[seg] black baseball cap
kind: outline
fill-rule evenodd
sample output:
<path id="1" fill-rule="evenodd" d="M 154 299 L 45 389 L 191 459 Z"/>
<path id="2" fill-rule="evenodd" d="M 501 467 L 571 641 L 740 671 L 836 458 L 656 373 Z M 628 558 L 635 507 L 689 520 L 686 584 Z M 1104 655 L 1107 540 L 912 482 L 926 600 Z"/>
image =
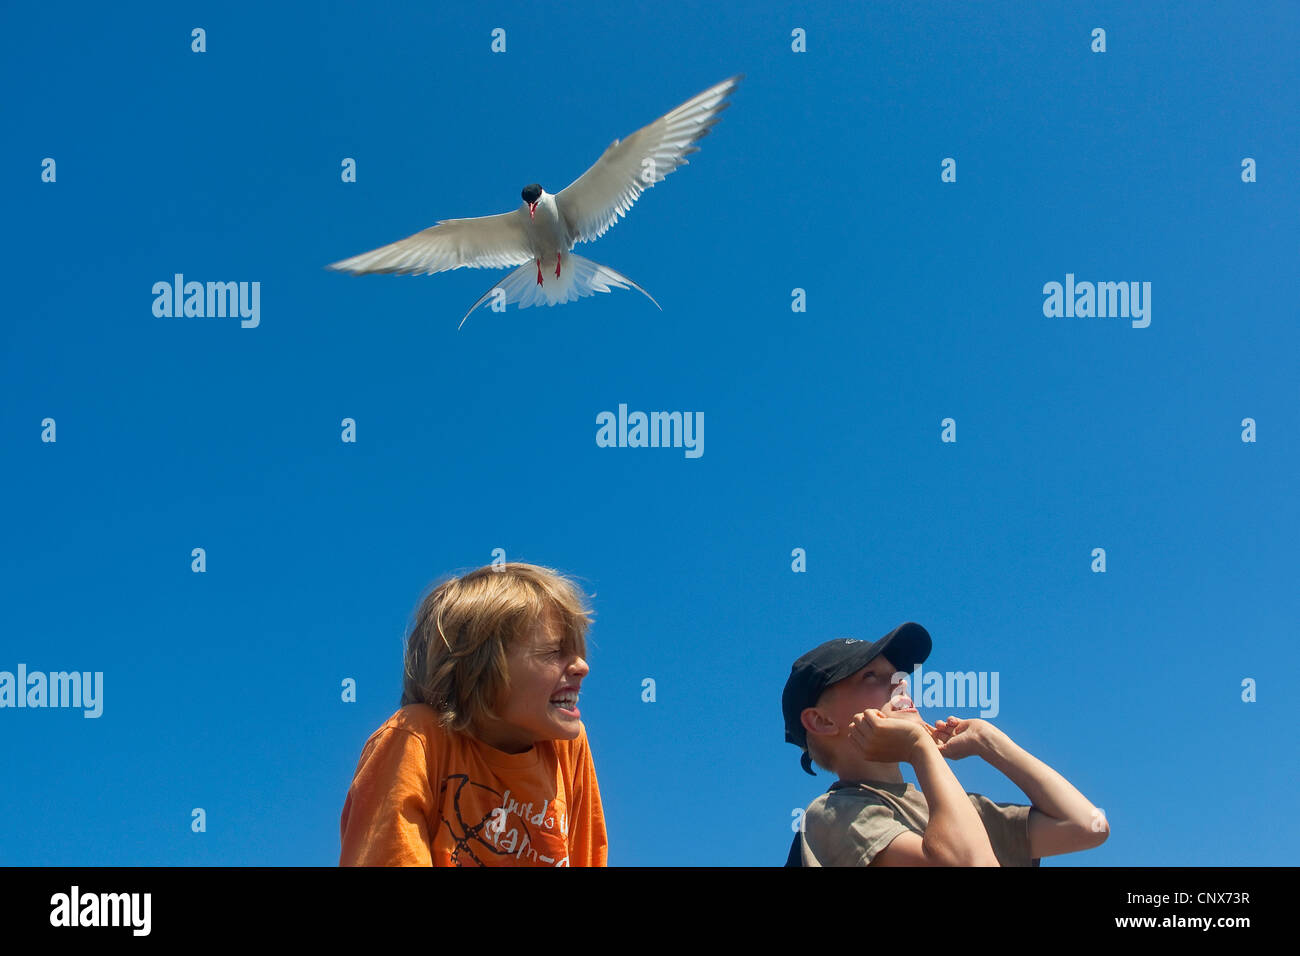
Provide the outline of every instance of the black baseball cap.
<path id="1" fill-rule="evenodd" d="M 914 622 L 905 622 L 874 643 L 851 638 L 838 638 L 823 643 L 794 662 L 782 695 L 782 707 L 785 724 L 785 741 L 802 748 L 801 765 L 806 772 L 815 776 L 807 749 L 807 735 L 801 721 L 802 710 L 815 705 L 826 688 L 860 670 L 881 654 L 885 654 L 896 670 L 909 672 L 928 657 L 932 647 L 931 637 L 924 627 Z"/>

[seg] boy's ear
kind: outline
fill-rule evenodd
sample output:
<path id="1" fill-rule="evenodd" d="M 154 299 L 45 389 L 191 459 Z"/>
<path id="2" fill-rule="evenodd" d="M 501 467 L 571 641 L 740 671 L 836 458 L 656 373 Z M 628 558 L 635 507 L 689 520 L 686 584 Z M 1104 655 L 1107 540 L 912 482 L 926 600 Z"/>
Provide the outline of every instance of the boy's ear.
<path id="1" fill-rule="evenodd" d="M 838 728 L 834 721 L 832 720 L 816 707 L 803 709 L 800 716 L 801 724 L 808 733 L 821 735 L 834 734 Z"/>

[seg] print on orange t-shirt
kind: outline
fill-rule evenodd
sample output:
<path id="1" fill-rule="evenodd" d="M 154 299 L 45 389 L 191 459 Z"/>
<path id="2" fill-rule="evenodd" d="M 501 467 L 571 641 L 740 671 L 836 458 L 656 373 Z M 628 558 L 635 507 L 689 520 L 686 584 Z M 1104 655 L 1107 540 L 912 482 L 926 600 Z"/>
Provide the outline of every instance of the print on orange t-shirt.
<path id="1" fill-rule="evenodd" d="M 584 727 L 576 740 L 538 741 L 528 752 L 509 755 L 466 735 L 448 732 L 439 726 L 434 709 L 420 703 L 402 708 L 371 736 L 364 747 L 342 812 L 340 865 L 533 866 L 605 866 L 607 861 L 607 840 L 599 792 Z"/>

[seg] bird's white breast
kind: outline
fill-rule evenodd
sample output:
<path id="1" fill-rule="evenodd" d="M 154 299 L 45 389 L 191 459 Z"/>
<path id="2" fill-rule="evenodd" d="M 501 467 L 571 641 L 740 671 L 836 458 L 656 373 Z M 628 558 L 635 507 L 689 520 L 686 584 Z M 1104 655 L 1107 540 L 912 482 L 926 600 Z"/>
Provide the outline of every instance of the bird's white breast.
<path id="1" fill-rule="evenodd" d="M 568 230 L 560 214 L 553 195 L 544 192 L 537 205 L 535 217 L 529 220 L 530 232 L 534 255 L 542 259 L 553 258 L 556 254 L 568 252 L 572 245 L 568 238 Z"/>

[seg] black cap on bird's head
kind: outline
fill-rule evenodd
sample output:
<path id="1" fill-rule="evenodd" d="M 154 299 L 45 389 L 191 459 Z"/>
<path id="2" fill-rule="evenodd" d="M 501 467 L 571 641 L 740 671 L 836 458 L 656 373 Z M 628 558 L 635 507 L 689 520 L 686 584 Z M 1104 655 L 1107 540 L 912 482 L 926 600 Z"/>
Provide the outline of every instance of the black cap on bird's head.
<path id="1" fill-rule="evenodd" d="M 524 202 L 528 204 L 530 209 L 530 217 L 535 218 L 535 214 L 536 206 L 544 189 L 538 184 L 532 184 L 523 188 L 521 195 Z"/>

